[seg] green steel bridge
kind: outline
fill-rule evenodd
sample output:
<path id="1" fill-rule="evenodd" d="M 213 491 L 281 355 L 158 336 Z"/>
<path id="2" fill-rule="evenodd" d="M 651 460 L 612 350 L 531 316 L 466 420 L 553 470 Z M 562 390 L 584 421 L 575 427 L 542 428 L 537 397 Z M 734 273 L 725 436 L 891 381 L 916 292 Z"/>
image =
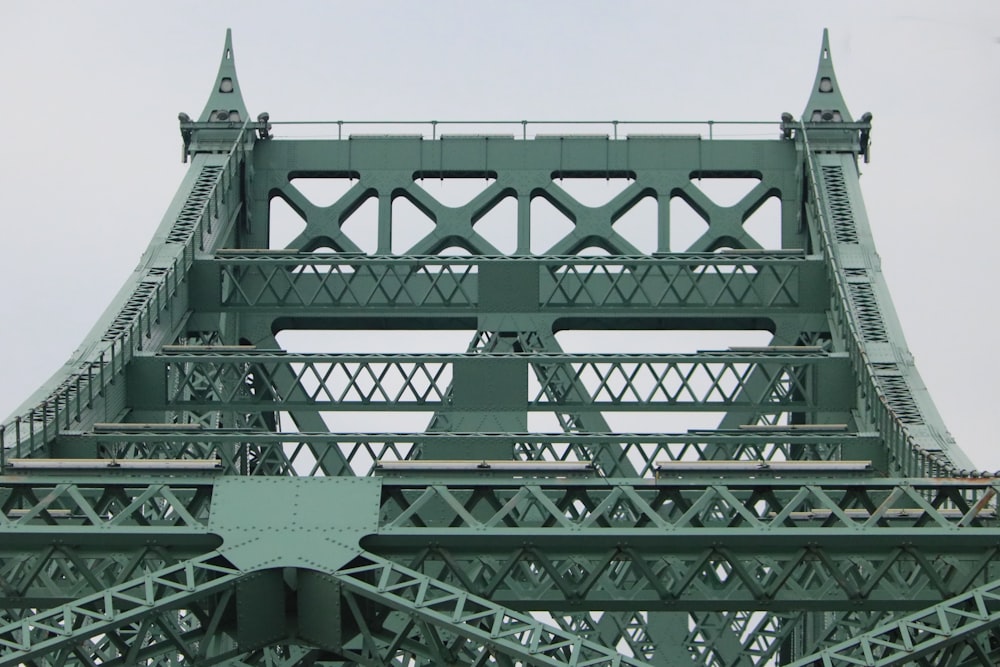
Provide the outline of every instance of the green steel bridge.
<path id="1" fill-rule="evenodd" d="M 947 432 L 909 355 L 882 276 L 859 188 L 858 159 L 867 160 L 871 115 L 851 116 L 837 81 L 825 34 L 816 77 L 801 118 L 782 113 L 770 139 L 725 139 L 716 123 L 656 126 L 660 134 L 639 134 L 633 123 L 411 123 L 412 134 L 358 134 L 345 121 L 331 124 L 337 139 L 287 139 L 291 127 L 244 107 L 229 36 L 204 113 L 179 119 L 188 172 L 138 268 L 68 365 L 0 427 L 0 665 L 430 665 L 705 666 L 994 665 L 1000 663 L 1000 534 L 996 477 L 976 470 Z M 607 349 L 566 352 L 567 332 L 609 343 Z M 641 247 L 630 230 L 638 211 L 644 215 L 652 247 Z M 465 187 L 464 202 L 442 201 L 433 183 Z M 735 201 L 721 201 L 711 188 L 749 182 Z M 281 209 L 300 220 L 289 240 L 279 233 Z M 770 210 L 774 233 L 762 236 L 753 220 Z M 439 351 L 457 333 L 468 332 L 465 349 Z M 680 235 L 682 210 L 698 222 L 696 234 Z M 400 347 L 367 352 L 385 331 Z M 579 193 L 614 186 L 599 203 Z M 293 351 L 288 335 L 314 347 Z"/>

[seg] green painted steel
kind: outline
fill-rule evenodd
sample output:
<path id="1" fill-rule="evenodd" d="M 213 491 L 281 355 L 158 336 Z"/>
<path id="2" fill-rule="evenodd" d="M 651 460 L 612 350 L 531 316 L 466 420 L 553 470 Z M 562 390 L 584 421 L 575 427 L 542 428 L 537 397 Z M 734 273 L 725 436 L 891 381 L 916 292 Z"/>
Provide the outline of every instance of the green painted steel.
<path id="1" fill-rule="evenodd" d="M 792 667 L 805 667 L 812 665 L 835 667 L 861 664 L 882 667 L 911 664 L 992 664 L 996 662 L 998 650 L 994 642 L 990 641 L 990 630 L 1000 624 L 1000 598 L 997 581 L 991 581 L 930 609 L 906 616 L 892 623 L 880 626 L 864 634 L 824 650 L 820 653 L 792 663 Z"/>
<path id="2" fill-rule="evenodd" d="M 282 123 L 246 110 L 228 32 L 220 66 L 202 115 L 179 117 L 187 173 L 141 263 L 69 364 L 0 427 L 0 665 L 704 665 L 713 667 L 787 665 L 996 664 L 1000 535 L 995 476 L 976 470 L 951 439 L 914 367 L 882 277 L 859 187 L 858 158 L 867 159 L 872 115 L 851 116 L 835 73 L 827 35 L 802 119 L 783 113 L 771 140 L 722 140 L 709 135 L 636 135 L 627 122 L 571 123 L 574 134 L 528 136 L 551 123 L 516 121 L 511 135 L 441 135 L 441 122 L 410 123 L 415 135 L 356 135 L 341 121 L 336 141 L 281 138 Z"/>

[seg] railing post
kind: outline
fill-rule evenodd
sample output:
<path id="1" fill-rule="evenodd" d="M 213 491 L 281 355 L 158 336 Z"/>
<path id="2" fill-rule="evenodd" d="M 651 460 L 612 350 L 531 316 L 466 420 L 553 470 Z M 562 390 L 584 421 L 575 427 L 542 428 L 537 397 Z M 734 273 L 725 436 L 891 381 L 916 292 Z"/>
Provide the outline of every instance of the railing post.
<path id="1" fill-rule="evenodd" d="M 33 407 L 29 413 L 29 450 L 34 450 L 35 446 L 35 410 Z"/>

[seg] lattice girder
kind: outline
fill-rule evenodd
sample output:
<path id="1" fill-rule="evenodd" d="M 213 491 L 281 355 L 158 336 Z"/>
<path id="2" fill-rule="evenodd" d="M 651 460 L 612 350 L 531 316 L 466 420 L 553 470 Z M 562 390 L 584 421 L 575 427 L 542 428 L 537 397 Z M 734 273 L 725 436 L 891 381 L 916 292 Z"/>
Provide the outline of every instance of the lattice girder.
<path id="1" fill-rule="evenodd" d="M 658 315 L 660 310 L 684 308 L 684 317 L 769 317 L 774 311 L 815 315 L 825 306 L 811 297 L 813 281 L 823 280 L 821 260 L 801 253 L 703 253 L 656 259 L 641 255 L 616 258 L 548 257 L 531 260 L 499 256 L 484 256 L 472 258 L 407 256 L 388 258 L 360 256 L 345 263 L 345 258 L 315 253 L 242 254 L 237 249 L 212 260 L 199 260 L 193 269 L 210 285 L 217 285 L 199 296 L 202 304 L 229 312 L 271 313 L 273 317 L 355 317 L 353 308 L 394 317 L 437 315 L 459 317 L 477 314 L 480 305 L 479 272 L 484 265 L 499 263 L 521 270 L 539 286 L 534 308 L 555 318 L 588 314 L 611 319 L 643 314 Z"/>
<path id="2" fill-rule="evenodd" d="M 848 368 L 846 355 L 810 352 L 793 354 L 757 352 L 702 353 L 697 355 L 581 355 L 537 354 L 527 358 L 519 353 L 488 353 L 472 355 L 305 355 L 260 352 L 221 354 L 217 352 L 187 353 L 172 351 L 169 355 L 136 359 L 134 373 L 165 378 L 171 389 L 157 401 L 153 382 L 148 383 L 148 399 L 137 396 L 132 407 L 144 410 L 180 409 L 193 410 L 269 410 L 305 407 L 325 410 L 348 409 L 435 409 L 447 405 L 447 388 L 457 373 L 495 360 L 493 367 L 542 378 L 540 387 L 529 384 L 525 410 L 579 409 L 620 410 L 740 410 L 761 413 L 773 410 L 844 412 L 849 405 L 842 396 Z M 244 378 L 252 377 L 266 389 L 260 395 L 244 392 Z M 573 385 L 574 390 L 554 400 L 549 384 L 556 383 Z M 756 372 L 766 381 L 753 392 L 748 379 Z M 279 375 L 292 374 L 291 390 L 282 391 Z"/>
<path id="3" fill-rule="evenodd" d="M 261 157 L 255 172 L 258 185 L 253 217 L 267 218 L 269 199 L 277 194 L 306 220 L 306 228 L 291 244 L 292 248 L 309 251 L 324 245 L 343 252 L 358 252 L 356 242 L 344 243 L 342 225 L 364 200 L 376 196 L 380 209 L 377 254 L 392 253 L 391 198 L 401 196 L 413 202 L 435 225 L 431 233 L 402 254 L 436 254 L 453 242 L 463 243 L 476 255 L 501 254 L 474 231 L 474 223 L 506 196 L 522 201 L 537 196 L 546 198 L 575 224 L 571 233 L 544 250 L 544 255 L 573 254 L 595 241 L 616 255 L 636 254 L 635 248 L 616 233 L 612 223 L 640 198 L 649 196 L 664 200 L 681 195 L 705 219 L 712 242 L 700 242 L 701 250 L 710 252 L 723 245 L 742 247 L 732 236 L 750 239 L 739 225 L 759 207 L 762 197 L 794 198 L 794 152 L 791 145 L 752 141 L 703 143 L 699 138 L 646 137 L 620 141 L 604 137 L 556 137 L 527 142 L 495 137 L 445 138 L 432 142 L 406 137 L 390 140 L 365 136 L 342 141 L 272 142 L 259 146 Z M 414 184 L 422 178 L 477 178 L 496 179 L 481 195 L 459 209 L 444 206 Z M 559 178 L 613 178 L 634 180 L 627 190 L 601 208 L 585 207 L 558 186 Z M 733 207 L 721 208 L 706 198 L 692 183 L 691 177 L 759 177 L 761 186 Z M 307 177 L 360 180 L 337 202 L 324 208 L 311 204 L 289 181 Z M 794 211 L 788 210 L 782 229 L 789 237 L 784 247 L 804 248 L 804 243 L 795 243 Z M 516 255 L 529 253 L 531 229 L 522 224 L 517 230 Z M 669 234 L 660 233 L 658 252 L 670 252 Z M 290 161 L 290 152 L 294 152 L 294 169 L 281 168 Z"/>
<path id="4" fill-rule="evenodd" d="M 112 433 L 63 432 L 52 448 L 65 457 L 93 456 L 110 459 L 126 458 L 155 459 L 205 458 L 215 460 L 226 474 L 308 476 L 327 474 L 320 465 L 328 450 L 337 450 L 336 458 L 346 460 L 354 474 L 365 476 L 375 473 L 377 462 L 419 458 L 423 447 L 439 443 L 489 449 L 502 446 L 512 449 L 518 461 L 596 461 L 609 477 L 630 476 L 650 478 L 656 475 L 657 462 L 718 459 L 753 462 L 782 461 L 800 458 L 814 461 L 859 460 L 879 443 L 878 434 L 774 429 L 769 432 L 738 429 L 728 432 L 676 433 L 568 433 L 564 434 L 484 433 L 265 433 L 254 431 L 193 431 L 186 433 L 124 430 Z"/>
<path id="5" fill-rule="evenodd" d="M 691 609 L 842 609 L 863 598 L 874 608 L 902 610 L 953 594 L 975 579 L 992 576 L 997 561 L 995 511 L 983 507 L 996 493 L 995 485 L 980 483 L 925 484 L 859 479 L 807 483 L 778 477 L 769 483 L 763 481 L 702 484 L 664 478 L 643 484 L 589 480 L 520 484 L 498 478 L 433 484 L 421 479 L 380 479 L 379 528 L 359 534 L 364 548 L 392 556 L 516 608 L 560 610 L 560 605 L 594 605 L 594 609 L 613 609 L 627 601 L 642 600 L 645 608 L 667 610 L 680 603 Z M 153 483 L 104 481 L 98 498 L 86 504 L 83 494 L 40 478 L 26 481 L 8 504 L 18 517 L 4 526 L 9 549 L 48 542 L 126 547 L 155 540 L 181 550 L 217 546 L 224 519 L 213 518 L 207 491 L 213 487 L 208 480 Z M 248 480 L 233 479 L 219 492 L 226 507 L 255 488 Z M 766 545 L 755 538 L 763 532 L 773 537 Z M 240 543 L 226 527 L 222 538 Z"/>

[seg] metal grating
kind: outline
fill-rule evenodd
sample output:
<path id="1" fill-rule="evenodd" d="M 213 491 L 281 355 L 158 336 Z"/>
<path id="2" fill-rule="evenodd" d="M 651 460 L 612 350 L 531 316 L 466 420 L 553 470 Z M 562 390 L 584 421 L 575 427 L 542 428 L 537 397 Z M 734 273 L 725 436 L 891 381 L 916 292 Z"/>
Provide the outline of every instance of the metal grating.
<path id="1" fill-rule="evenodd" d="M 852 308 L 857 316 L 863 340 L 867 342 L 890 342 L 871 283 L 849 282 L 847 286 Z"/>
<path id="2" fill-rule="evenodd" d="M 921 425 L 925 423 L 921 412 L 913 397 L 906 379 L 900 372 L 897 364 L 884 362 L 872 365 L 877 374 L 877 380 L 888 405 L 902 423 L 910 425 Z"/>
<path id="3" fill-rule="evenodd" d="M 167 273 L 167 269 L 161 268 L 153 268 L 148 271 L 147 277 L 139 283 L 109 327 L 102 337 L 102 342 L 108 342 L 119 339 L 149 306 L 150 299 L 162 282 L 163 276 Z"/>
<path id="4" fill-rule="evenodd" d="M 851 205 L 842 169 L 839 165 L 823 165 L 822 170 L 824 186 L 826 191 L 826 199 L 830 210 L 835 238 L 838 243 L 855 244 L 859 242 Z"/>
<path id="5" fill-rule="evenodd" d="M 223 166 L 205 166 L 198 176 L 167 238 L 168 243 L 183 243 L 187 242 L 199 222 L 211 196 L 217 181 L 223 170 Z"/>

